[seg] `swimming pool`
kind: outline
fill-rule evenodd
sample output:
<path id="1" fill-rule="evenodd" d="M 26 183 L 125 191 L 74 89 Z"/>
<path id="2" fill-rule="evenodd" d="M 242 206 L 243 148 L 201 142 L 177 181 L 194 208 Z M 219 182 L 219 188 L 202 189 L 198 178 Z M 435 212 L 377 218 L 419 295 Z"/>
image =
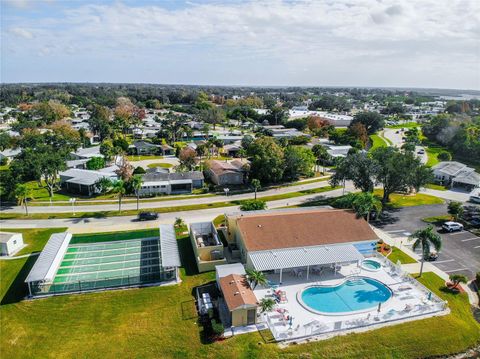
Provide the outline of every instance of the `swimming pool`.
<path id="1" fill-rule="evenodd" d="M 365 277 L 357 277 L 348 279 L 340 284 L 332 286 L 321 286 L 319 285 L 311 286 L 301 291 L 297 297 L 299 301 L 305 308 L 318 314 L 337 315 L 352 312 L 360 312 L 370 310 L 378 306 L 378 303 L 384 303 L 392 297 L 392 291 L 384 284 L 371 278 Z"/>
<path id="2" fill-rule="evenodd" d="M 381 268 L 381 264 L 379 261 L 372 259 L 366 259 L 362 261 L 361 266 L 364 269 L 370 271 L 379 271 Z"/>

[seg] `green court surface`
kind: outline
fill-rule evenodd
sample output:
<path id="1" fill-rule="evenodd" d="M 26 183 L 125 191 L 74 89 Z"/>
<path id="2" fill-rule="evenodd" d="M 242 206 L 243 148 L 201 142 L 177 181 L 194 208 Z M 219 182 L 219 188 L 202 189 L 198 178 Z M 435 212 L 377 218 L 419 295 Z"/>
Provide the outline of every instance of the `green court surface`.
<path id="1" fill-rule="evenodd" d="M 159 273 L 161 264 L 160 256 L 160 248 L 158 239 L 139 239 L 133 240 L 86 244 L 74 244 L 69 246 L 57 272 L 53 284 L 71 283 L 72 282 L 110 279 L 122 277 L 137 277 L 148 274 Z"/>

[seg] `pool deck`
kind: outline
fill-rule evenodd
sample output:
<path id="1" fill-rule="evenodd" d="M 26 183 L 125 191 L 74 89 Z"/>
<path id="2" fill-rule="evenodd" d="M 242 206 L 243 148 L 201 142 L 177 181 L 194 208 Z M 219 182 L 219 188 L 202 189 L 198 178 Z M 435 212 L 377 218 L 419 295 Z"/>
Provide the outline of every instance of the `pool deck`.
<path id="1" fill-rule="evenodd" d="M 442 301 L 432 294 L 429 300 L 429 291 L 423 287 L 416 281 L 404 275 L 401 269 L 391 264 L 386 258 L 380 271 L 369 271 L 358 267 L 356 263 L 342 266 L 338 274 L 332 271 L 319 275 L 310 273 L 307 281 L 305 270 L 302 277 L 298 277 L 292 273 L 283 273 L 283 282 L 278 289 L 285 291 L 287 302 L 276 306 L 275 310 L 267 314 L 263 314 L 263 319 L 268 325 L 276 339 L 280 341 L 299 340 L 314 337 L 328 337 L 335 333 L 364 330 L 383 325 L 396 324 L 401 321 L 405 321 L 435 315 L 443 315 L 449 312 Z M 385 284 L 392 290 L 393 294 L 391 298 L 381 305 L 380 312 L 377 311 L 378 307 L 375 303 L 372 307 L 361 312 L 335 315 L 317 314 L 303 307 L 297 299 L 297 295 L 306 287 L 317 284 L 326 285 L 332 285 L 341 284 L 346 278 L 353 275 L 373 278 Z M 263 297 L 272 295 L 273 289 L 259 286 L 253 290 L 259 302 Z M 270 281 L 275 283 L 279 283 L 279 274 L 266 275 Z M 293 317 L 291 325 L 289 320 L 285 318 L 286 314 Z M 286 310 L 285 314 L 278 313 L 277 309 Z"/>

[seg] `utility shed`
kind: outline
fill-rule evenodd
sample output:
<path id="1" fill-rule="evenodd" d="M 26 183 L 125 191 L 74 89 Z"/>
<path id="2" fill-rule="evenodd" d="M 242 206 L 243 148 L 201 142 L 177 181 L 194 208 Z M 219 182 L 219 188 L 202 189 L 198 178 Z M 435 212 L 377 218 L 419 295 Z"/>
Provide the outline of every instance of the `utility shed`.
<path id="1" fill-rule="evenodd" d="M 19 251 L 24 246 L 23 237 L 22 233 L 6 232 L 0 232 L 1 256 L 7 256 L 12 255 Z"/>

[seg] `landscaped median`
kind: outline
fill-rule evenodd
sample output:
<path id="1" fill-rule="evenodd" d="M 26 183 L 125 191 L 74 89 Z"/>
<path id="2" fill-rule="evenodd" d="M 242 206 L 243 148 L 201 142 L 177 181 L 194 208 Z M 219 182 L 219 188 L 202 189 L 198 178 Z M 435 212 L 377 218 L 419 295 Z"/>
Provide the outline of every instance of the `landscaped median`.
<path id="1" fill-rule="evenodd" d="M 0 220 L 15 219 L 49 219 L 82 218 L 99 218 L 119 216 L 133 216 L 138 214 L 138 210 L 125 210 L 123 211 L 109 211 L 87 212 L 78 212 L 74 214 L 65 212 L 63 213 L 34 213 L 27 216 L 21 213 L 4 213 L 0 214 Z M 238 206 L 248 200 L 234 200 L 230 201 L 226 201 L 201 204 L 178 206 L 171 207 L 149 208 L 144 210 L 153 211 L 159 213 L 164 213 L 199 210 L 225 207 Z M 342 187 L 325 186 L 323 187 L 280 194 L 260 197 L 260 199 L 267 202 L 316 194 L 331 191 Z"/>

